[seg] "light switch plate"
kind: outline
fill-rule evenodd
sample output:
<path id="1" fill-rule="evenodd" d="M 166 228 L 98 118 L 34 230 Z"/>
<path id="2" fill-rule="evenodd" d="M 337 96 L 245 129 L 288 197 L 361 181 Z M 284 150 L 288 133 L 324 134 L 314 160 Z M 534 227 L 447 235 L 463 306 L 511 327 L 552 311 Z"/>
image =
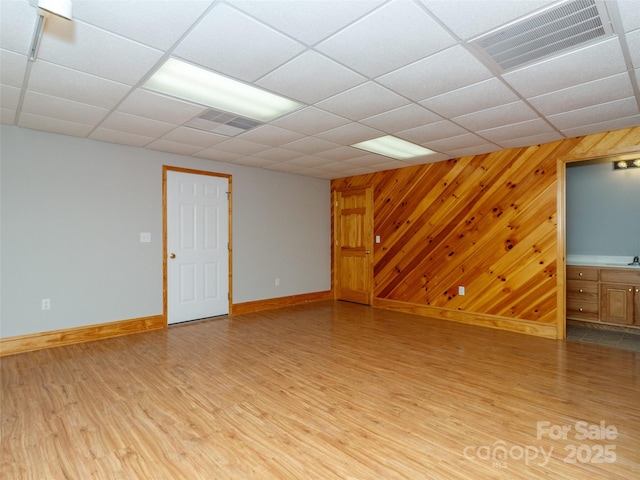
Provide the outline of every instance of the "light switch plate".
<path id="1" fill-rule="evenodd" d="M 151 241 L 151 234 L 148 232 L 143 232 L 141 233 L 140 234 L 140 243 L 150 243 Z"/>

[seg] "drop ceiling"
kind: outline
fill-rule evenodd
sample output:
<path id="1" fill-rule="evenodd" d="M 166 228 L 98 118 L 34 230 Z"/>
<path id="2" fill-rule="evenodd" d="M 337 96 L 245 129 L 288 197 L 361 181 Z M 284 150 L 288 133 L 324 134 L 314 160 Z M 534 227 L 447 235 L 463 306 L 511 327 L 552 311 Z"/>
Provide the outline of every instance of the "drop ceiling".
<path id="1" fill-rule="evenodd" d="M 153 1 L 109 0 L 73 1 L 73 21 L 53 16 L 47 18 L 37 57 L 32 63 L 28 56 L 38 15 L 36 0 L 1 0 L 0 5 L 0 102 L 2 123 L 10 125 L 225 162 L 328 179 L 392 169 L 640 125 L 640 0 L 596 1 L 605 14 L 609 33 L 561 52 L 509 69 L 502 69 L 477 47 L 477 39 L 529 16 L 564 3 L 539 0 L 393 0 Z M 210 108 L 151 92 L 141 86 L 171 56 L 305 104 L 302 109 L 250 129 L 222 129 L 227 135 L 193 127 Z M 359 150 L 350 145 L 389 134 L 434 150 L 437 154 L 401 161 Z"/>

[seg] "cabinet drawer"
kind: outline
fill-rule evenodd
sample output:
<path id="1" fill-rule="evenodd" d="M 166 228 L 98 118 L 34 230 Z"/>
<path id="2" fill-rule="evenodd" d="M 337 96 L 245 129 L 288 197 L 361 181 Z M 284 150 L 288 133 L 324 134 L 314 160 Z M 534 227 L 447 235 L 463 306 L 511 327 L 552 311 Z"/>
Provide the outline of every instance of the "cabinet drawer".
<path id="1" fill-rule="evenodd" d="M 598 274 L 599 270 L 597 267 L 579 266 L 566 266 L 566 273 L 567 279 L 579 280 L 596 281 L 598 280 Z"/>
<path id="2" fill-rule="evenodd" d="M 567 296 L 567 299 L 571 298 L 573 299 L 598 303 L 598 295 L 599 291 L 597 282 L 585 281 L 572 280 L 567 282 L 566 292 Z"/>
<path id="3" fill-rule="evenodd" d="M 592 320 L 596 321 L 599 320 L 599 303 L 596 301 L 584 301 L 579 299 L 567 298 L 566 304 L 567 318 L 572 318 L 586 320 Z"/>
<path id="4" fill-rule="evenodd" d="M 602 282 L 612 283 L 616 283 L 631 284 L 640 285 L 640 269 L 635 270 L 629 269 L 606 269 L 604 268 L 600 270 L 601 278 Z"/>

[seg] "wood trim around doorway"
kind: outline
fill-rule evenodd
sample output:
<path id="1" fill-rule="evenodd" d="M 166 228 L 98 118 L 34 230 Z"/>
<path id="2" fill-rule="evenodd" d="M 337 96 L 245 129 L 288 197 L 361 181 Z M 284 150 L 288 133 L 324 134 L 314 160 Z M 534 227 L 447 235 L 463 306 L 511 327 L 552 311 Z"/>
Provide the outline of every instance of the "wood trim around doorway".
<path id="1" fill-rule="evenodd" d="M 640 146 L 633 146 L 599 150 L 593 150 L 586 154 L 573 154 L 557 158 L 557 273 L 557 339 L 566 339 L 566 239 L 566 166 L 570 163 L 594 161 L 607 161 L 622 160 L 628 157 L 636 157 L 640 152 Z"/>
<path id="2" fill-rule="evenodd" d="M 229 285 L 229 292 L 228 307 L 229 315 L 233 314 L 232 307 L 233 303 L 232 278 L 232 274 L 233 270 L 232 265 L 233 252 L 232 229 L 232 202 L 233 198 L 232 189 L 232 175 L 193 169 L 163 165 L 162 174 L 162 209 L 163 261 L 163 313 L 166 326 L 168 319 L 168 301 L 167 296 L 168 292 L 167 257 L 168 259 L 167 240 L 167 172 L 171 171 L 176 172 L 227 178 L 228 182 L 229 193 L 228 212 L 229 226 L 228 230 L 229 246 L 229 269 L 228 273 Z"/>

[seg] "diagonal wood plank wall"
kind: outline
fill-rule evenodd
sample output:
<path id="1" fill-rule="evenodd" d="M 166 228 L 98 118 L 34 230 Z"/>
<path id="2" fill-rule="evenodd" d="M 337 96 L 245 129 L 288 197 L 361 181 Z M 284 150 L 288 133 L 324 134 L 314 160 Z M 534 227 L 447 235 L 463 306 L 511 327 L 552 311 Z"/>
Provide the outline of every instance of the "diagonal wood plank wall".
<path id="1" fill-rule="evenodd" d="M 374 305 L 389 307 L 397 301 L 419 313 L 452 318 L 460 312 L 547 326 L 546 336 L 554 336 L 557 319 L 558 182 L 557 161 L 563 157 L 588 158 L 628 146 L 640 145 L 640 127 L 512 149 L 407 168 L 332 180 L 332 190 L 369 185 L 374 186 L 374 232 L 382 238 L 374 250 Z M 466 286 L 466 296 L 458 295 L 458 285 Z M 534 328 L 528 333 L 546 334 Z"/>

